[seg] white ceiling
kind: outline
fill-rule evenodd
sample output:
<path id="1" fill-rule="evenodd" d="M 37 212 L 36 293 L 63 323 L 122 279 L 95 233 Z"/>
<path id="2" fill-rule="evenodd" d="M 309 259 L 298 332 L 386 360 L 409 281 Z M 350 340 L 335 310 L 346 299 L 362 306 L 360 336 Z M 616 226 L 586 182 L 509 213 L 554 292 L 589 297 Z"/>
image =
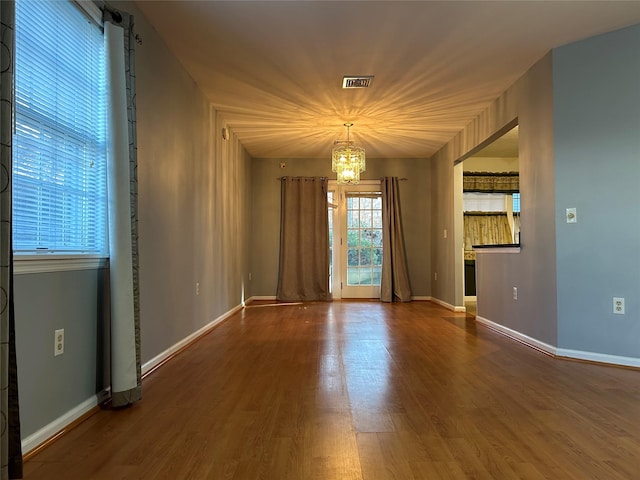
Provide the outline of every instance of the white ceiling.
<path id="1" fill-rule="evenodd" d="M 254 158 L 328 157 L 335 140 L 346 138 L 345 122 L 352 122 L 351 139 L 366 149 L 368 158 L 427 158 L 437 151 L 551 48 L 640 22 L 640 1 L 220 1 L 137 1 L 137 5 L 231 127 Z M 342 75 L 376 75 L 369 89 L 342 90 Z"/>

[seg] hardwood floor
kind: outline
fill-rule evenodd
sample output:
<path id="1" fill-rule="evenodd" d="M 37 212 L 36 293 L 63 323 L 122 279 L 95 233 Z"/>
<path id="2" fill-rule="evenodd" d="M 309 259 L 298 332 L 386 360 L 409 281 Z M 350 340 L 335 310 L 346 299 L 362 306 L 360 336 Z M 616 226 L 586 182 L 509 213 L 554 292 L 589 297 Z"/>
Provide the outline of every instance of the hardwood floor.
<path id="1" fill-rule="evenodd" d="M 475 324 L 472 317 L 450 312 L 428 301 L 399 304 L 344 302 L 281 306 L 253 306 L 239 312 L 147 378 L 143 384 L 143 401 L 125 410 L 102 410 L 25 463 L 26 480 L 203 479 L 343 480 L 426 479 L 576 479 L 636 480 L 640 478 L 640 371 L 554 359 Z"/>

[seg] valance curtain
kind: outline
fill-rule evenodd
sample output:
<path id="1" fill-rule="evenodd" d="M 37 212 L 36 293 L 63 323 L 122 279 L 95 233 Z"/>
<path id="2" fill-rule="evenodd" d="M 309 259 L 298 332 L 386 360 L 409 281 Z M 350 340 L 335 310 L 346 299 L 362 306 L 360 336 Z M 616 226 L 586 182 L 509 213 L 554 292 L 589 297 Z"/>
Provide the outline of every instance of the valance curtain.
<path id="1" fill-rule="evenodd" d="M 0 39 L 1 43 L 0 62 L 0 348 L 0 443 L 0 480 L 22 478 L 22 459 L 15 340 L 15 323 L 13 287 L 12 220 L 12 186 L 11 182 L 12 164 L 13 89 L 14 75 L 15 1 L 1 1 L 0 6 Z"/>
<path id="2" fill-rule="evenodd" d="M 463 172 L 463 192 L 470 192 L 499 193 L 519 193 L 519 172 L 502 172 L 498 173 L 484 172 Z"/>
<path id="3" fill-rule="evenodd" d="M 380 296 L 380 301 L 389 302 L 397 301 L 406 302 L 411 301 L 412 296 L 409 279 L 401 218 L 398 182 L 398 177 L 386 177 L 381 180 L 382 203 L 383 250 Z"/>
<path id="4" fill-rule="evenodd" d="M 473 245 L 508 244 L 513 243 L 511 232 L 506 213 L 495 214 L 479 213 L 464 213 L 464 250 L 473 250 Z"/>
<path id="5" fill-rule="evenodd" d="M 136 136 L 134 22 L 132 16 L 124 12 L 112 12 L 105 10 L 103 19 L 108 56 L 107 67 L 107 79 L 110 108 L 108 123 L 108 155 L 109 237 L 110 257 L 109 261 L 110 293 L 111 382 L 112 406 L 117 407 L 129 405 L 141 398 L 140 316 L 139 311 L 137 211 L 137 141 Z"/>
<path id="6" fill-rule="evenodd" d="M 279 270 L 277 292 L 277 301 L 331 301 L 329 286 L 329 240 L 327 192 L 328 180 L 322 177 L 282 177 L 281 182 L 281 225 Z"/>

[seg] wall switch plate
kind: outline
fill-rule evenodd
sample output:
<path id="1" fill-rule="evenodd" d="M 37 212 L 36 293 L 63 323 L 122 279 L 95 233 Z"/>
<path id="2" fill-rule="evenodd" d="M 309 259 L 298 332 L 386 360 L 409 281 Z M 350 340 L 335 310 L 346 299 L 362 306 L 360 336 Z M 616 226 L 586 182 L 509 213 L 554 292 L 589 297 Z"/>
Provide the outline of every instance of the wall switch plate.
<path id="1" fill-rule="evenodd" d="M 517 300 L 518 298 L 518 291 L 517 287 L 514 286 L 513 289 L 513 300 Z"/>
<path id="2" fill-rule="evenodd" d="M 625 299 L 621 297 L 613 297 L 613 313 L 622 315 L 625 314 Z"/>
<path id="3" fill-rule="evenodd" d="M 200 293 L 200 286 L 199 282 L 196 282 L 195 285 L 195 293 L 197 297 Z"/>
<path id="4" fill-rule="evenodd" d="M 59 329 L 54 331 L 54 356 L 58 356 L 63 354 L 64 352 L 64 329 Z"/>
<path id="5" fill-rule="evenodd" d="M 566 222 L 569 223 L 577 223 L 577 212 L 576 208 L 567 208 L 566 211 Z"/>

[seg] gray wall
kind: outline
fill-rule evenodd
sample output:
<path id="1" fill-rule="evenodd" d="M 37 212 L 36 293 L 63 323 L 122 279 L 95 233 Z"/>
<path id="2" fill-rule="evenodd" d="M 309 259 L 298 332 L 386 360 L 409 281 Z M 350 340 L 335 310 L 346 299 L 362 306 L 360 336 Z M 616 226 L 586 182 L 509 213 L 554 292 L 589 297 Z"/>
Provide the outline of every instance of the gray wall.
<path id="1" fill-rule="evenodd" d="M 553 50 L 555 157 L 555 181 L 557 216 L 558 313 L 559 317 L 558 345 L 563 348 L 640 358 L 640 188 L 640 25 L 596 37 Z M 612 314 L 613 296 L 626 298 L 626 312 L 625 316 Z M 577 207 L 578 219 L 577 224 L 567 224 L 564 217 L 566 207 Z"/>
<path id="2" fill-rule="evenodd" d="M 251 294 L 248 282 L 250 185 L 250 158 L 232 133 L 230 140 L 223 141 L 220 133 L 224 122 L 132 2 L 116 2 L 116 7 L 135 14 L 137 30 L 144 42 L 136 47 L 138 147 L 140 284 L 142 362 L 147 362 L 215 319 L 237 306 Z M 91 398 L 103 388 L 101 301 L 103 269 L 17 275 L 15 283 L 16 332 L 22 429 L 24 439 Z M 65 328 L 65 354 L 53 357 L 54 329 Z M 200 283 L 200 294 L 196 295 L 195 282 Z"/>
<path id="3" fill-rule="evenodd" d="M 478 315 L 544 343 L 559 348 L 560 353 L 583 352 L 591 359 L 603 355 L 640 358 L 639 290 L 640 286 L 640 194 L 637 186 L 640 180 L 640 55 L 640 25 L 554 49 L 543 58 L 450 143 L 434 156 L 432 266 L 439 275 L 433 287 L 433 297 L 458 306 L 456 286 L 456 252 L 451 241 L 442 237 L 442 230 L 455 225 L 453 164 L 503 129 L 506 123 L 517 118 L 520 126 L 520 173 L 522 221 L 521 252 L 481 255 L 477 258 Z M 613 296 L 626 298 L 626 316 L 612 314 Z M 578 208 L 578 224 L 566 224 L 564 210 L 569 207 Z M 512 299 L 512 286 L 518 286 L 518 301 Z"/>
<path id="4" fill-rule="evenodd" d="M 556 290 L 555 269 L 555 223 L 553 147 L 551 54 L 543 58 L 462 132 L 434 156 L 433 188 L 436 193 L 433 204 L 432 265 L 439 278 L 434 283 L 433 296 L 451 305 L 462 305 L 461 289 L 456 287 L 460 280 L 460 269 L 456 268 L 463 251 L 453 246 L 459 232 L 452 236 L 457 212 L 453 210 L 454 198 L 463 194 L 454 189 L 453 168 L 455 162 L 506 129 L 517 118 L 519 125 L 519 152 L 521 203 L 521 253 L 478 255 L 476 264 L 478 315 L 549 344 L 555 345 L 557 340 Z M 514 302 L 512 295 L 512 286 L 518 286 L 519 299 Z M 443 233 L 444 228 L 450 233 L 445 240 Z"/>
<path id="5" fill-rule="evenodd" d="M 222 139 L 221 130 L 225 122 L 210 105 L 191 77 L 187 74 L 154 30 L 146 23 L 141 15 L 136 15 L 136 30 L 145 39 L 136 51 L 138 124 L 141 329 L 143 363 L 153 358 L 208 323 L 241 303 L 248 294 L 248 263 L 249 197 L 250 159 L 233 134 L 228 142 Z M 196 296 L 196 282 L 200 293 Z"/>
<path id="6" fill-rule="evenodd" d="M 20 407 L 21 431 L 23 439 L 93 396 L 104 387 L 102 365 L 98 358 L 98 332 L 102 330 L 102 317 L 98 309 L 104 290 L 104 269 L 14 275 L 14 286 L 16 321 L 16 342 Z M 54 358 L 54 330 L 65 329 L 65 353 Z"/>
<path id="7" fill-rule="evenodd" d="M 276 180 L 282 176 L 324 176 L 335 178 L 331 168 L 329 152 L 326 159 L 253 159 L 252 164 L 252 229 L 251 254 L 252 292 L 257 296 L 275 296 L 277 285 L 279 250 L 280 208 L 280 182 Z M 431 288 L 429 275 L 430 265 L 430 190 L 430 165 L 428 160 L 420 159 L 367 159 L 367 168 L 361 179 L 378 179 L 384 176 L 397 176 L 408 180 L 400 183 L 400 197 L 407 254 L 413 296 L 429 296 Z M 280 169 L 279 164 L 284 161 L 287 167 Z"/>

